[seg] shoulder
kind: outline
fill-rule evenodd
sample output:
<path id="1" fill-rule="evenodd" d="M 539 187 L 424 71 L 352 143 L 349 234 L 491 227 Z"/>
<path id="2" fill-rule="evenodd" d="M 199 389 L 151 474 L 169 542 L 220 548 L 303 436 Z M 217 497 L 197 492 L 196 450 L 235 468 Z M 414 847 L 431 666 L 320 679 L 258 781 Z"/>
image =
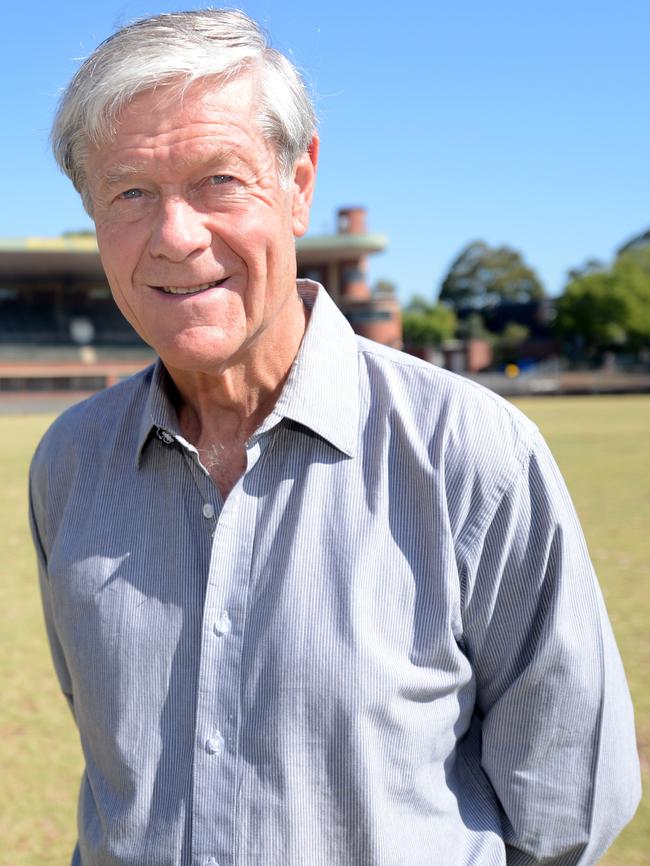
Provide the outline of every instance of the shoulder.
<path id="1" fill-rule="evenodd" d="M 513 405 L 476 382 L 393 349 L 358 338 L 361 386 L 366 395 L 369 416 L 383 416 L 390 429 L 390 435 L 400 443 L 402 453 L 415 454 L 420 466 L 433 474 L 436 484 L 443 488 L 453 529 L 468 531 L 470 524 L 479 525 L 486 519 L 510 485 L 522 476 L 539 439 L 537 427 Z"/>
<path id="2" fill-rule="evenodd" d="M 33 457 L 30 472 L 32 484 L 37 486 L 56 475 L 63 476 L 74 472 L 79 465 L 87 461 L 97 464 L 117 445 L 126 446 L 136 441 L 140 422 L 146 403 L 153 367 L 149 367 L 139 373 L 74 405 L 58 416 L 43 436 Z"/>
<path id="3" fill-rule="evenodd" d="M 405 414 L 413 424 L 413 432 L 420 430 L 423 436 L 443 440 L 450 445 L 457 443 L 465 449 L 477 448 L 482 454 L 500 442 L 520 456 L 528 451 L 537 432 L 536 426 L 513 405 L 493 392 L 470 379 L 451 372 L 409 355 L 363 338 L 357 338 L 363 378 L 367 379 L 367 388 L 372 399 L 382 402 L 388 411 Z"/>

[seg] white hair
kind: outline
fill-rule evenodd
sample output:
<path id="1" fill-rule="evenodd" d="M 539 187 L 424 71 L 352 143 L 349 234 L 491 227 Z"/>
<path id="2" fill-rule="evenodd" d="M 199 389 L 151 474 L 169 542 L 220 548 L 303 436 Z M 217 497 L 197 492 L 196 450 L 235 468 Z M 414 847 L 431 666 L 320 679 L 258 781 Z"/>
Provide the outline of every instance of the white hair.
<path id="1" fill-rule="evenodd" d="M 110 141 L 116 132 L 116 124 L 120 111 L 138 94 L 166 84 L 178 84 L 183 89 L 197 81 L 212 78 L 227 80 L 248 69 L 259 75 L 261 93 L 258 114 L 259 129 L 275 150 L 280 178 L 286 183 L 297 160 L 308 148 L 316 128 L 315 112 L 300 73 L 286 57 L 271 47 L 266 36 L 257 24 L 242 11 L 227 9 L 202 10 L 164 14 L 136 21 L 105 40 L 83 63 L 63 94 L 54 120 L 51 137 L 55 159 L 80 194 L 87 210 L 91 211 L 85 167 L 85 158 L 89 145 L 100 146 Z"/>

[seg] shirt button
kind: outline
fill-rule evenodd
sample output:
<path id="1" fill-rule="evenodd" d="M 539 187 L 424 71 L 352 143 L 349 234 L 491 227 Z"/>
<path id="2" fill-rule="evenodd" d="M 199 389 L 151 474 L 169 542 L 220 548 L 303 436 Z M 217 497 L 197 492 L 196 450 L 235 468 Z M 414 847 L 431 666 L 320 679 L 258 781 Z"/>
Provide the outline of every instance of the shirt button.
<path id="1" fill-rule="evenodd" d="M 174 437 L 170 433 L 165 430 L 158 428 L 157 433 L 158 438 L 165 444 L 168 445 L 172 444 L 174 441 Z"/>
<path id="2" fill-rule="evenodd" d="M 219 866 L 218 861 L 213 857 L 212 857 L 205 861 L 204 866 Z"/>
<path id="3" fill-rule="evenodd" d="M 221 636 L 229 634 L 232 629 L 232 624 L 227 611 L 223 611 L 219 617 L 215 622 L 213 628 L 215 635 Z"/>
<path id="4" fill-rule="evenodd" d="M 213 506 L 209 503 L 204 503 L 202 510 L 203 515 L 206 519 L 210 519 L 214 517 L 214 510 Z"/>
<path id="5" fill-rule="evenodd" d="M 213 736 L 209 737 L 206 741 L 205 747 L 208 754 L 220 756 L 224 749 L 225 743 L 224 739 L 220 732 L 216 731 Z"/>

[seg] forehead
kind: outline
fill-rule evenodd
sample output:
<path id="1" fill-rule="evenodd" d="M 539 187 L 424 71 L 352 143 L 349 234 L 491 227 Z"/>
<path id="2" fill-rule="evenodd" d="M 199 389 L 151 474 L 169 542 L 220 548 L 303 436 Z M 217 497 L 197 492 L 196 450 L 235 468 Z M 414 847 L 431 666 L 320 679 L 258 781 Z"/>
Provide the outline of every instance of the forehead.
<path id="1" fill-rule="evenodd" d="M 205 79 L 191 84 L 173 83 L 137 94 L 118 114 L 113 138 L 90 149 L 90 162 L 120 161 L 127 153 L 131 159 L 144 158 L 153 153 L 160 155 L 181 151 L 211 149 L 218 145 L 225 151 L 259 149 L 268 150 L 269 145 L 263 138 L 258 121 L 259 99 L 259 87 L 256 76 L 248 72 L 226 81 L 215 79 Z"/>
<path id="2" fill-rule="evenodd" d="M 117 128 L 118 132 L 132 119 L 149 113 L 153 115 L 161 132 L 172 129 L 180 119 L 191 119 L 195 117 L 208 121 L 235 115 L 245 122 L 255 122 L 258 108 L 260 87 L 256 76 L 249 72 L 245 72 L 226 80 L 211 77 L 188 83 L 180 81 L 167 84 L 136 94 L 117 116 Z"/>

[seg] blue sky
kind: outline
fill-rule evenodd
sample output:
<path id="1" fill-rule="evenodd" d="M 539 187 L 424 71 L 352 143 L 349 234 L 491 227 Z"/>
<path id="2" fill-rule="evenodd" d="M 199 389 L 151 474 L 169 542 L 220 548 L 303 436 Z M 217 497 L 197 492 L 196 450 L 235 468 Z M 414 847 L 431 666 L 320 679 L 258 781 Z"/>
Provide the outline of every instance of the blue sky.
<path id="1" fill-rule="evenodd" d="M 394 280 L 404 300 L 416 292 L 433 298 L 450 263 L 464 245 L 475 238 L 516 247 L 537 271 L 551 295 L 561 291 L 567 269 L 593 256 L 607 261 L 623 240 L 650 227 L 649 116 L 650 76 L 650 2 L 646 0 L 517 0 L 379 3 L 355 2 L 291 3 L 287 0 L 252 0 L 238 4 L 270 30 L 274 46 L 292 55 L 316 91 L 322 143 L 320 173 L 310 232 L 332 232 L 338 206 L 361 204 L 369 209 L 369 229 L 389 235 L 389 250 L 372 259 L 370 277 Z M 54 3 L 37 0 L 25 6 L 13 3 L 4 7 L 0 67 L 4 89 L 4 134 L 0 143 L 6 205 L 0 210 L 0 237 L 49 236 L 91 225 L 69 183 L 59 174 L 47 148 L 49 127 L 59 93 L 83 58 L 118 26 L 137 17 L 192 6 L 145 0 L 60 0 Z"/>

